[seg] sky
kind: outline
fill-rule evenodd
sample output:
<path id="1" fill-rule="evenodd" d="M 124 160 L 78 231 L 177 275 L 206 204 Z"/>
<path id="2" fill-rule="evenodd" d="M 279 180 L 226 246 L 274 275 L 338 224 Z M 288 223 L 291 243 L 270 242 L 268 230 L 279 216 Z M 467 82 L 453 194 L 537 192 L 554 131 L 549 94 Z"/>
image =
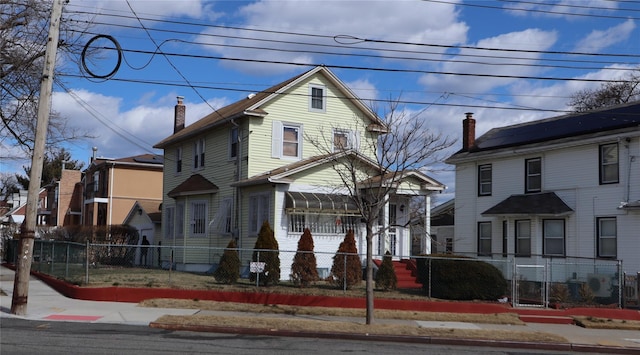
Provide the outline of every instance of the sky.
<path id="1" fill-rule="evenodd" d="M 187 125 L 217 109 L 322 64 L 327 66 L 364 101 L 383 114 L 388 100 L 398 100 L 406 113 L 426 122 L 431 130 L 459 141 L 444 155 L 451 155 L 461 147 L 462 121 L 467 111 L 475 114 L 477 137 L 492 128 L 566 114 L 571 95 L 581 90 L 598 88 L 604 81 L 620 79 L 640 66 L 640 2 L 593 0 L 566 0 L 494 1 L 489 0 L 377 1 L 288 1 L 122 0 L 71 0 L 65 7 L 63 17 L 87 28 L 86 41 L 99 34 L 115 39 L 123 51 L 119 67 L 116 51 L 104 49 L 85 57 L 86 69 L 60 58 L 65 74 L 57 77 L 51 108 L 68 119 L 68 124 L 91 133 L 93 138 L 66 144 L 74 159 L 88 163 L 94 146 L 98 156 L 118 158 L 147 153 L 163 154 L 152 146 L 172 133 L 175 96 L 185 96 Z M 435 203 L 452 198 L 455 190 L 452 167 L 440 164 L 432 166 L 427 173 L 449 187 Z M 28 160 L 15 159 L 1 164 L 0 170 L 21 172 Z M 108 38 L 96 38 L 88 49 L 115 47 Z"/>

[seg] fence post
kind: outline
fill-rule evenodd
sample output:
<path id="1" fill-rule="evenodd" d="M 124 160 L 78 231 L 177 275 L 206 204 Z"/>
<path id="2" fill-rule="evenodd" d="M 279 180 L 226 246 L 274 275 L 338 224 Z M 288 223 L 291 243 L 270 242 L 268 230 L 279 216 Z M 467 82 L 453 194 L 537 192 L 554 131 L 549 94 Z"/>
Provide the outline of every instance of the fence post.
<path id="1" fill-rule="evenodd" d="M 65 261 L 65 278 L 68 279 L 69 264 L 70 252 L 70 246 L 69 242 L 65 242 L 66 246 Z"/>
<path id="2" fill-rule="evenodd" d="M 345 252 L 344 256 L 344 260 L 343 277 L 343 293 L 346 293 L 347 285 L 347 255 Z"/>
<path id="3" fill-rule="evenodd" d="M 618 285 L 618 308 L 622 308 L 623 300 L 622 302 L 623 296 L 623 289 L 624 285 L 622 281 L 624 277 L 623 275 L 622 260 L 618 260 L 617 265 Z"/>
<path id="4" fill-rule="evenodd" d="M 54 273 L 54 268 L 55 250 L 55 242 L 53 241 L 51 241 L 51 254 L 50 259 L 51 257 L 50 268 L 50 275 L 55 276 Z"/>
<path id="5" fill-rule="evenodd" d="M 511 280 L 512 290 L 512 307 L 516 307 L 519 301 L 517 299 L 517 267 L 516 260 L 517 259 L 513 258 L 511 259 L 512 265 L 512 276 Z"/>
<path id="6" fill-rule="evenodd" d="M 256 287 L 259 287 L 259 280 L 260 276 L 259 267 L 256 265 L 259 265 L 260 261 L 260 252 L 261 251 L 257 250 L 257 258 L 255 266 L 256 270 Z"/>
<path id="7" fill-rule="evenodd" d="M 90 255 L 89 242 L 87 239 L 85 249 L 86 260 L 85 265 L 85 284 L 88 285 L 89 283 L 89 269 Z"/>
<path id="8" fill-rule="evenodd" d="M 426 260 L 428 260 L 428 276 L 429 280 L 428 287 L 428 297 L 431 298 L 432 292 L 432 281 L 433 283 L 432 276 L 432 260 L 430 257 Z"/>

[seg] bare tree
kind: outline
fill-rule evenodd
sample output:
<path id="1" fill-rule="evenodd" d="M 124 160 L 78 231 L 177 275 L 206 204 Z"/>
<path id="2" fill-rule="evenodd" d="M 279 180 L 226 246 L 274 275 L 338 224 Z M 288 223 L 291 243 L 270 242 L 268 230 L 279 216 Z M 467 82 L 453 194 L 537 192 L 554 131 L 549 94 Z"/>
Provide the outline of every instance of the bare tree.
<path id="1" fill-rule="evenodd" d="M 377 140 L 363 140 L 364 144 L 356 149 L 348 145 L 341 144 L 334 136 L 306 137 L 315 146 L 328 156 L 334 156 L 333 167 L 340 179 L 340 186 L 335 187 L 346 191 L 358 209 L 362 220 L 366 227 L 366 323 L 370 325 L 373 321 L 374 286 L 373 277 L 373 241 L 375 236 L 384 231 L 376 229 L 380 212 L 389 201 L 390 194 L 396 193 L 401 182 L 414 174 L 423 174 L 428 167 L 444 160 L 447 148 L 454 144 L 455 140 L 429 129 L 427 120 L 422 118 L 420 114 L 410 115 L 398 106 L 398 101 L 391 100 L 388 105 L 388 111 L 383 115 L 384 127 L 379 127 L 380 134 Z"/>
<path id="2" fill-rule="evenodd" d="M 0 118 L 2 122 L 0 126 L 0 143 L 18 148 L 28 156 L 33 148 L 35 138 L 37 109 L 49 19 L 51 10 L 51 0 L 0 0 Z M 56 113 L 52 113 L 47 136 L 47 147 L 53 147 L 62 142 L 90 137 L 89 134 L 68 126 L 67 120 Z M 60 52 L 65 58 L 64 63 L 77 64 L 72 52 L 78 53 L 81 38 L 73 28 L 70 22 L 63 20 L 60 41 Z M 57 67 L 56 71 L 58 75 L 65 68 Z"/>
<path id="3" fill-rule="evenodd" d="M 600 87 L 596 89 L 587 89 L 579 91 L 573 94 L 571 100 L 568 104 L 577 112 L 583 112 L 617 105 L 640 100 L 640 70 L 629 73 L 626 77 L 622 78 L 618 81 L 602 83 Z"/>

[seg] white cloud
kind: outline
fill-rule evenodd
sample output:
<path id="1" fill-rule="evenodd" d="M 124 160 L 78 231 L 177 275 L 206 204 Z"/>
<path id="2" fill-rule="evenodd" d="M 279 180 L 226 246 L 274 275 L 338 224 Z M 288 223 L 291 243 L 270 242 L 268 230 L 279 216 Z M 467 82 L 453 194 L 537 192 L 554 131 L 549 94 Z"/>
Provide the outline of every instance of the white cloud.
<path id="1" fill-rule="evenodd" d="M 576 44 L 574 51 L 581 52 L 595 53 L 601 51 L 601 50 L 627 40 L 636 27 L 635 22 L 630 19 L 616 26 L 603 30 L 594 30 Z"/>
<path id="2" fill-rule="evenodd" d="M 240 9 L 238 13 L 242 21 L 234 26 L 251 28 L 257 31 L 253 33 L 234 29 L 211 28 L 205 31 L 198 40 L 217 45 L 206 48 L 229 58 L 255 58 L 256 49 L 232 47 L 228 45 L 267 48 L 276 50 L 263 50 L 257 59 L 278 62 L 292 62 L 306 64 L 320 64 L 325 56 L 335 63 L 348 60 L 348 58 L 309 52 L 314 51 L 349 54 L 357 51 L 361 54 L 372 51 L 359 48 L 388 49 L 402 49 L 408 46 L 358 41 L 335 41 L 334 36 L 342 35 L 353 36 L 358 38 L 397 42 L 413 42 L 447 44 L 466 42 L 467 26 L 460 21 L 454 4 L 437 4 L 425 2 L 393 1 L 350 1 L 346 2 L 328 1 L 264 1 L 252 3 Z M 255 75 L 260 75 L 289 72 L 298 70 L 289 66 L 281 65 L 239 62 L 224 62 L 224 65 Z M 291 33 L 315 34 L 313 36 L 299 36 Z M 442 54 L 444 48 L 432 50 Z M 265 29 L 281 33 L 266 32 Z M 253 41 L 258 37 L 264 40 Z M 422 50 L 413 46 L 413 50 Z"/>
<path id="3" fill-rule="evenodd" d="M 461 75 L 451 75 L 429 74 L 421 77 L 419 82 L 431 91 L 456 92 L 483 92 L 496 87 L 505 86 L 522 79 L 512 78 L 495 78 L 490 76 L 529 76 L 541 70 L 530 65 L 539 62 L 540 53 L 492 51 L 471 49 L 462 49 L 457 56 L 453 57 L 451 61 L 443 61 L 438 69 L 443 72 L 466 74 L 483 74 L 488 76 L 483 78 L 477 78 Z M 543 51 L 551 47 L 557 40 L 557 33 L 553 31 L 545 31 L 537 29 L 529 29 L 519 32 L 512 32 L 481 40 L 473 46 L 481 48 L 498 48 L 503 49 Z M 474 56 L 492 56 L 492 58 L 480 57 Z"/>

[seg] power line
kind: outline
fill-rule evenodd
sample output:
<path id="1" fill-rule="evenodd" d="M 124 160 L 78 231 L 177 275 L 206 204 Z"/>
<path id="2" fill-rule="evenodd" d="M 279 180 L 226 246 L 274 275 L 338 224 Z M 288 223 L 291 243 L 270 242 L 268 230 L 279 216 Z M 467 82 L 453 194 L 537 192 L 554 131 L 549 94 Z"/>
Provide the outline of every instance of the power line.
<path id="1" fill-rule="evenodd" d="M 542 112 L 567 113 L 574 112 L 569 110 L 563 110 L 545 109 L 525 107 L 491 106 L 472 105 L 431 102 L 420 101 L 400 100 L 393 100 L 396 102 L 411 105 L 431 105 L 436 106 L 459 107 L 490 109 L 495 109 Z M 199 89 L 203 89 L 238 92 L 246 92 L 246 90 L 226 87 L 217 87 L 179 83 L 137 79 L 126 79 L 113 77 L 109 80 L 113 81 L 142 84 L 148 84 L 164 86 L 183 87 L 195 87 Z M 365 98 L 360 100 L 366 101 L 384 103 L 388 102 L 388 100 L 380 99 Z M 283 94 L 275 92 L 268 92 L 271 94 L 292 95 L 309 97 L 309 94 L 305 94 L 287 93 Z M 328 96 L 328 97 L 340 99 L 348 99 L 348 97 L 338 96 Z M 64 76 L 68 77 L 83 78 L 79 75 L 75 75 L 65 74 Z"/>

